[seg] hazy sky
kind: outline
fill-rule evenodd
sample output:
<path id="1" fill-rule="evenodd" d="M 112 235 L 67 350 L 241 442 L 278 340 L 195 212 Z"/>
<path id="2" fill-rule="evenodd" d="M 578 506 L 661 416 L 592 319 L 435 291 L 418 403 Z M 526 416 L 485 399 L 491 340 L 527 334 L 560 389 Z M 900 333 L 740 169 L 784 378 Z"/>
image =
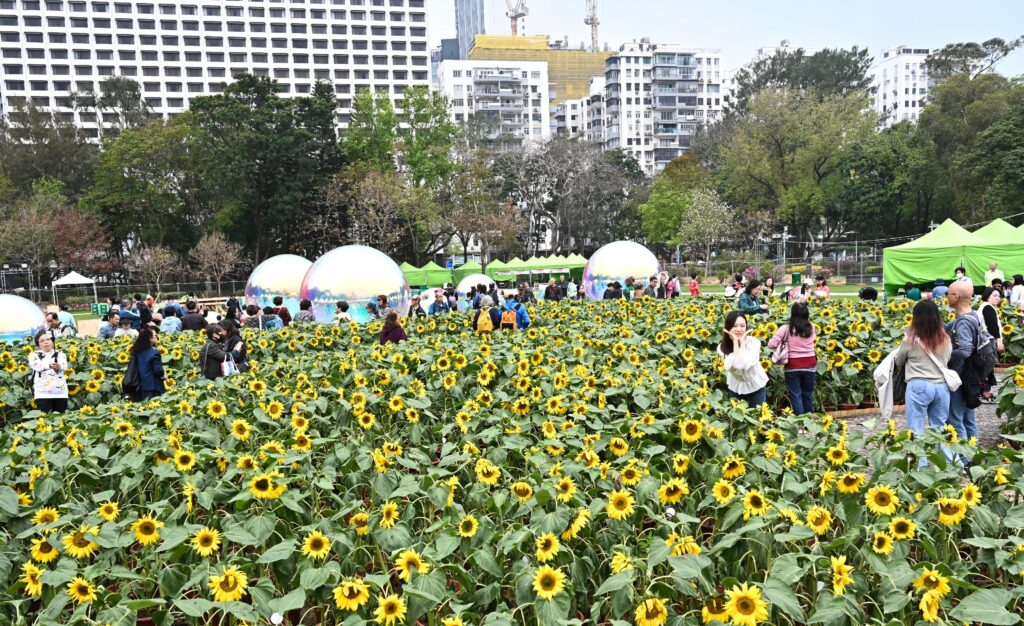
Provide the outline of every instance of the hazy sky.
<path id="1" fill-rule="evenodd" d="M 620 44 L 647 36 L 655 43 L 674 43 L 689 47 L 721 49 L 724 65 L 731 70 L 749 61 L 759 47 L 777 45 L 783 39 L 807 48 L 867 46 L 874 57 L 891 46 L 905 44 L 914 47 L 940 47 L 948 42 L 981 41 L 993 37 L 1011 39 L 1024 34 L 1024 0 L 857 0 L 853 1 L 829 0 L 702 0 L 597 0 L 601 42 L 616 49 Z M 550 35 L 554 40 L 568 37 L 572 48 L 590 40 L 590 29 L 583 22 L 587 0 L 525 0 L 530 13 L 525 22 L 525 33 Z M 440 39 L 455 36 L 454 0 L 428 0 L 430 8 L 429 33 L 432 46 L 439 44 Z M 484 0 L 487 33 L 509 34 L 505 0 Z M 1008 76 L 1024 75 L 1024 50 L 1017 50 L 995 68 Z"/>

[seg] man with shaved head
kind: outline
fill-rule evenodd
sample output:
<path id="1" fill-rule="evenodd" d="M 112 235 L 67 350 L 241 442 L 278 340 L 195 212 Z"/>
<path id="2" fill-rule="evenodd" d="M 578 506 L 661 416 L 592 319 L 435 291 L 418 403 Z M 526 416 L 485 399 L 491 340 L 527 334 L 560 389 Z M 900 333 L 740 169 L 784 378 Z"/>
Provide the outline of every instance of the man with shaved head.
<path id="1" fill-rule="evenodd" d="M 980 332 L 980 324 L 972 309 L 973 288 L 970 282 L 958 281 L 951 284 L 946 295 L 947 303 L 955 310 L 957 317 L 946 325 L 946 332 L 950 335 L 952 343 L 952 352 L 948 367 L 960 375 L 962 382 L 960 389 L 950 394 L 950 405 L 947 423 L 953 426 L 959 438 L 965 442 L 977 436 L 977 430 L 974 407 L 979 405 L 978 399 L 981 389 L 981 383 L 970 363 L 971 358 L 977 348 L 977 342 Z"/>

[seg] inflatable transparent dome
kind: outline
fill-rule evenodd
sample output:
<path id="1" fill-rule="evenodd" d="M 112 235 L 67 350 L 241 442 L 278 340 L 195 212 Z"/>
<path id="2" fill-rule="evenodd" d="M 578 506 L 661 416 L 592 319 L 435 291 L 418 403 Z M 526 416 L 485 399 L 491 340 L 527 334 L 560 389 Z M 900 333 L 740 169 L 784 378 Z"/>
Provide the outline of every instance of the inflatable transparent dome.
<path id="1" fill-rule="evenodd" d="M 601 247 L 590 258 L 583 272 L 583 287 L 588 300 L 601 300 L 608 285 L 617 281 L 624 286 L 626 278 L 646 279 L 660 272 L 660 265 L 654 254 L 641 244 L 629 241 L 617 241 Z"/>
<path id="2" fill-rule="evenodd" d="M 255 304 L 261 308 L 274 305 L 273 301 L 276 296 L 283 297 L 283 303 L 293 315 L 299 310 L 300 291 L 303 279 L 313 262 L 297 255 L 285 254 L 269 258 L 257 266 L 250 275 L 245 288 L 245 305 Z"/>
<path id="3" fill-rule="evenodd" d="M 0 294 L 0 340 L 7 342 L 19 342 L 28 336 L 34 335 L 37 331 L 46 327 L 45 314 L 36 304 L 24 298 L 8 294 Z"/>
<path id="4" fill-rule="evenodd" d="M 407 281 L 399 266 L 387 255 L 373 248 L 360 245 L 350 245 L 337 248 L 326 253 L 314 262 L 305 274 L 299 296 L 311 300 L 317 321 L 326 323 L 333 321 L 338 301 L 348 301 L 349 313 L 354 321 L 362 323 L 373 319 L 365 307 L 369 302 L 375 302 L 378 295 L 386 295 L 390 305 L 402 318 L 407 314 L 411 299 L 411 292 Z"/>
<path id="5" fill-rule="evenodd" d="M 495 280 L 484 274 L 473 274 L 467 276 L 460 281 L 455 289 L 460 296 L 465 296 L 472 288 L 482 284 L 486 286 L 489 290 L 496 286 Z"/>

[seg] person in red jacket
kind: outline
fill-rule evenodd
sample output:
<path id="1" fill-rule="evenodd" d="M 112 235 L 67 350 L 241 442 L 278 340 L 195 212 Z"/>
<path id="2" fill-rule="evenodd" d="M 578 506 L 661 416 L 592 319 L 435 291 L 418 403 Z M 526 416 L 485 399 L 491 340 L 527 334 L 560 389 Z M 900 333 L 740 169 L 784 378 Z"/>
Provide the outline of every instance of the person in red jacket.
<path id="1" fill-rule="evenodd" d="M 380 339 L 381 346 L 388 343 L 397 343 L 407 340 L 407 336 L 399 321 L 399 317 L 397 312 L 391 310 L 388 314 L 381 332 Z"/>
<path id="2" fill-rule="evenodd" d="M 287 307 L 283 306 L 283 298 L 280 296 L 276 296 L 273 301 L 275 306 L 274 314 L 280 317 L 285 327 L 289 326 L 292 321 L 292 317 Z"/>

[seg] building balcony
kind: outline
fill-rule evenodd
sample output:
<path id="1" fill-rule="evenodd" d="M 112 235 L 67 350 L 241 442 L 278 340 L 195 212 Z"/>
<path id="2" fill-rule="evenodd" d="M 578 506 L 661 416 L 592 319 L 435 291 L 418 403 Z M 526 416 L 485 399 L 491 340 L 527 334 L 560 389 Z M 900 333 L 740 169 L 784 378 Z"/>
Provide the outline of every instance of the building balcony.
<path id="1" fill-rule="evenodd" d="M 488 83 L 503 82 L 508 82 L 521 83 L 522 80 L 518 74 L 513 72 L 505 73 L 484 73 L 478 72 L 474 74 L 474 83 L 479 83 L 484 82 Z"/>

